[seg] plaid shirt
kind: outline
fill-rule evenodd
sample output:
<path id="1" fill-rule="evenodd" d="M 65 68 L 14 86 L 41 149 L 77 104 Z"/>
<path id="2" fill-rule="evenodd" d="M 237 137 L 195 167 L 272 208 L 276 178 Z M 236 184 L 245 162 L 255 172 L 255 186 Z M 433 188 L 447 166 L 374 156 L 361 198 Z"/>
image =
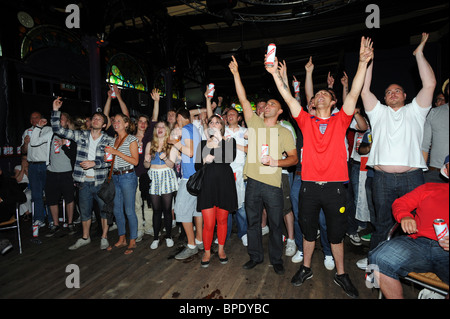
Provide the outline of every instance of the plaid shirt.
<path id="1" fill-rule="evenodd" d="M 51 124 L 54 133 L 64 138 L 75 141 L 77 144 L 77 152 L 75 165 L 73 175 L 74 181 L 79 182 L 85 182 L 86 171 L 81 167 L 80 163 L 88 160 L 89 147 L 89 143 L 91 131 L 89 130 L 74 130 L 66 129 L 60 126 L 60 111 L 52 111 L 51 118 Z M 114 139 L 102 132 L 96 151 L 94 171 L 95 186 L 102 184 L 105 180 L 109 172 L 110 163 L 104 161 L 104 157 L 105 153 L 104 148 L 109 145 L 113 145 Z"/>

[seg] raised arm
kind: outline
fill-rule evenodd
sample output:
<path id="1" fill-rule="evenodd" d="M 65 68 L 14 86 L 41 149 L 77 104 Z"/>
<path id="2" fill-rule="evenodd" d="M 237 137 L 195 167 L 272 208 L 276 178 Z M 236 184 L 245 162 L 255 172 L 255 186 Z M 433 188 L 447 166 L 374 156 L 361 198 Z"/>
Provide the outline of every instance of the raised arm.
<path id="1" fill-rule="evenodd" d="M 305 93 L 306 101 L 308 101 L 309 102 L 314 95 L 313 82 L 312 76 L 314 68 L 314 65 L 312 61 L 312 57 L 311 56 L 309 60 L 305 66 L 306 73 L 305 82 Z"/>
<path id="2" fill-rule="evenodd" d="M 347 115 L 354 115 L 355 107 L 363 86 L 366 75 L 368 62 L 369 63 L 373 56 L 373 44 L 370 38 L 361 37 L 361 40 L 359 62 L 357 71 L 352 83 L 352 86 L 344 102 L 342 109 Z"/>
<path id="3" fill-rule="evenodd" d="M 348 76 L 344 70 L 344 75 L 341 79 L 341 83 L 343 88 L 342 97 L 342 99 L 344 102 L 348 93 Z"/>
<path id="4" fill-rule="evenodd" d="M 159 89 L 155 88 L 152 91 L 151 96 L 154 102 L 153 111 L 151 121 L 153 122 L 157 122 L 159 114 L 159 104 L 160 100 Z"/>
<path id="5" fill-rule="evenodd" d="M 416 100 L 417 103 L 420 107 L 427 108 L 432 104 L 434 91 L 436 84 L 436 80 L 434 72 L 432 68 L 426 59 L 423 52 L 424 47 L 428 39 L 429 35 L 428 33 L 422 33 L 422 37 L 421 42 L 413 53 L 415 55 L 418 67 L 419 73 L 422 83 L 422 88 L 417 95 Z"/>
<path id="6" fill-rule="evenodd" d="M 378 101 L 377 97 L 372 93 L 370 89 L 372 78 L 374 61 L 372 57 L 372 61 L 369 65 L 366 72 L 364 83 L 361 93 L 361 96 L 363 103 L 365 111 L 368 112 L 372 110 L 376 105 Z"/>
<path id="7" fill-rule="evenodd" d="M 284 81 L 282 75 L 278 69 L 278 60 L 276 56 L 273 67 L 265 67 L 268 72 L 273 76 L 275 83 L 280 94 L 288 106 L 290 110 L 292 117 L 296 118 L 301 112 L 302 108 L 299 102 L 293 97 L 291 93 L 288 85 L 286 81 Z M 287 67 L 286 66 L 285 62 L 283 67 Z"/>
<path id="8" fill-rule="evenodd" d="M 254 114 L 251 105 L 250 101 L 247 99 L 246 92 L 241 80 L 238 68 L 238 64 L 234 56 L 232 56 L 232 60 L 229 65 L 230 70 L 233 75 L 237 95 L 242 107 L 244 115 L 245 122 L 249 122 L 252 117 Z"/>
<path id="9" fill-rule="evenodd" d="M 113 92 L 111 88 L 107 93 L 108 96 L 103 109 L 103 114 L 106 116 L 107 120 L 107 125 L 105 129 L 107 129 L 112 125 L 110 117 L 111 106 L 112 94 Z"/>

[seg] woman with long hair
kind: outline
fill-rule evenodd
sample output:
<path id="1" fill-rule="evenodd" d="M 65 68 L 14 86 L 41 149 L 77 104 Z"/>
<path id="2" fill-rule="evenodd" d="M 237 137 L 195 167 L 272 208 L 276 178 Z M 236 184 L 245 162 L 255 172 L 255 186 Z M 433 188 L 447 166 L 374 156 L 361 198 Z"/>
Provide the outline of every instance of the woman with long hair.
<path id="1" fill-rule="evenodd" d="M 178 189 L 178 185 L 176 175 L 173 169 L 177 154 L 176 150 L 171 145 L 167 143 L 170 133 L 169 125 L 166 122 L 160 121 L 155 125 L 152 141 L 146 144 L 144 166 L 150 168 L 148 172 L 151 182 L 149 191 L 153 210 L 153 221 L 154 239 L 150 247 L 152 249 L 156 249 L 159 245 L 159 236 L 162 226 L 162 217 L 164 214 L 164 227 L 166 231 L 165 238 L 167 247 L 172 247 L 174 243 L 171 237 L 172 223 L 172 202 L 174 194 Z"/>
<path id="2" fill-rule="evenodd" d="M 134 132 L 134 124 L 129 117 L 123 114 L 117 114 L 114 119 L 113 127 L 116 133 L 113 146 L 109 146 L 105 147 L 105 152 L 111 154 L 115 157 L 112 177 L 115 185 L 114 212 L 118 229 L 119 239 L 117 243 L 113 246 L 108 247 L 109 251 L 113 249 L 127 246 L 126 235 L 126 218 L 128 221 L 130 232 L 130 242 L 125 254 L 131 254 L 136 247 L 137 229 L 137 217 L 135 211 L 135 197 L 137 185 L 137 179 L 134 168 L 138 163 L 139 159 L 138 152 L 138 139 L 129 133 Z"/>
<path id="3" fill-rule="evenodd" d="M 224 248 L 227 232 L 227 228 L 228 212 L 236 211 L 238 207 L 236 186 L 233 171 L 230 165 L 234 160 L 236 156 L 236 142 L 234 138 L 229 139 L 225 139 L 224 135 L 225 129 L 225 124 L 220 115 L 212 115 L 208 121 L 207 140 L 203 140 L 198 147 L 195 166 L 196 170 L 201 169 L 203 165 L 206 165 L 202 187 L 197 200 L 197 211 L 201 211 L 204 223 L 203 234 L 203 240 L 205 252 L 200 265 L 205 268 L 209 266 L 214 229 L 217 221 L 218 252 L 219 260 L 222 264 L 226 264 L 228 261 Z"/>

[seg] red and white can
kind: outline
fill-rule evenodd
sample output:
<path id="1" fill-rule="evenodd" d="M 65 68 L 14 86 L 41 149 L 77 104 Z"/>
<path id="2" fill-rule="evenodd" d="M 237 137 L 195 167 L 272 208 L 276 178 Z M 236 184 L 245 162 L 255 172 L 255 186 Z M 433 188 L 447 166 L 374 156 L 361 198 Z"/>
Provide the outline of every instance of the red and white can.
<path id="1" fill-rule="evenodd" d="M 58 141 L 56 139 L 54 142 L 54 150 L 55 154 L 59 154 L 60 152 L 60 145 Z"/>
<path id="2" fill-rule="evenodd" d="M 67 139 L 65 144 L 68 148 L 70 146 L 71 142 L 71 141 Z"/>
<path id="3" fill-rule="evenodd" d="M 113 86 L 111 85 L 110 87 L 112 91 L 111 97 L 114 98 L 116 98 L 116 94 Z"/>
<path id="4" fill-rule="evenodd" d="M 31 128 L 27 130 L 27 135 L 31 137 L 33 130 L 33 128 Z"/>
<path id="5" fill-rule="evenodd" d="M 267 51 L 266 60 L 265 64 L 269 67 L 273 67 L 275 59 L 276 53 L 276 45 L 272 43 L 268 45 Z"/>
<path id="6" fill-rule="evenodd" d="M 21 153 L 21 148 L 19 145 L 16 149 L 16 152 L 19 156 Z"/>
<path id="7" fill-rule="evenodd" d="M 138 153 L 141 154 L 143 153 L 143 143 L 141 142 L 139 142 L 138 147 Z"/>
<path id="8" fill-rule="evenodd" d="M 433 224 L 438 241 L 442 240 L 444 237 L 448 235 L 448 226 L 444 219 L 435 219 L 433 222 Z"/>
<path id="9" fill-rule="evenodd" d="M 106 162 L 111 162 L 113 159 L 113 157 L 111 153 L 109 153 L 105 152 L 106 158 Z"/>
<path id="10" fill-rule="evenodd" d="M 206 96 L 210 97 L 213 97 L 215 90 L 215 85 L 212 83 L 211 82 L 208 86 L 208 95 Z"/>
<path id="11" fill-rule="evenodd" d="M 298 81 L 294 81 L 294 91 L 295 93 L 299 93 L 300 91 L 300 83 Z"/>
<path id="12" fill-rule="evenodd" d="M 33 237 L 38 237 L 39 231 L 39 226 L 37 225 L 33 225 Z"/>
<path id="13" fill-rule="evenodd" d="M 261 153 L 261 157 L 266 156 L 270 155 L 269 154 L 269 148 L 268 144 L 263 144 L 262 146 Z"/>

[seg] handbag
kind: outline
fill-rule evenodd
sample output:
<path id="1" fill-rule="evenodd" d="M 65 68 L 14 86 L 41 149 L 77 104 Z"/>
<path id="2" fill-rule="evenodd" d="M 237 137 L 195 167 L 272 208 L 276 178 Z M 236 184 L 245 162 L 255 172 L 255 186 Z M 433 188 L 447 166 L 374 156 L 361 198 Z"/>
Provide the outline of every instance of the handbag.
<path id="1" fill-rule="evenodd" d="M 189 178 L 186 185 L 187 190 L 190 194 L 194 196 L 198 196 L 201 190 L 202 185 L 206 167 L 207 163 L 206 165 L 204 165 L 192 175 Z"/>
<path id="2" fill-rule="evenodd" d="M 112 174 L 114 166 L 115 158 L 115 154 L 112 161 L 108 176 L 103 183 L 97 193 L 100 199 L 102 199 L 104 203 L 102 210 L 106 215 L 108 225 L 113 225 L 114 209 L 115 185 L 112 178 Z M 126 137 L 125 136 L 120 143 L 117 149 L 121 146 L 124 141 Z"/>

